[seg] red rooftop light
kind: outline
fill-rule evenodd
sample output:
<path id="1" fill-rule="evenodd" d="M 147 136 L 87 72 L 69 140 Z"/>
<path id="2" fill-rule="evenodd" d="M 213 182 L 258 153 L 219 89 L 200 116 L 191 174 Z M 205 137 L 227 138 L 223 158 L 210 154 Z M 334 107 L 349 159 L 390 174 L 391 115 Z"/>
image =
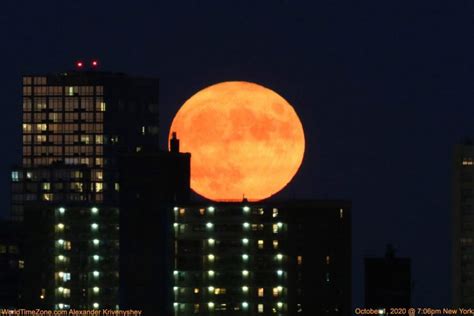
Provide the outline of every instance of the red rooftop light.
<path id="1" fill-rule="evenodd" d="M 84 65 L 82 61 L 77 61 L 76 64 L 77 69 L 78 68 L 82 68 Z"/>
<path id="2" fill-rule="evenodd" d="M 98 61 L 97 60 L 93 60 L 91 64 L 92 64 L 93 67 L 97 67 L 98 65 Z"/>

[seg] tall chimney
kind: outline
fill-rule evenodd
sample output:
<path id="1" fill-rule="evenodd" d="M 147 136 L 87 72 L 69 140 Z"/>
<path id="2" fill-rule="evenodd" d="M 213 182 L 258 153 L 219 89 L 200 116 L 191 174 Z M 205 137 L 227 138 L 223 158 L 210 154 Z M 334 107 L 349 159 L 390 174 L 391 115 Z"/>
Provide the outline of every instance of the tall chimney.
<path id="1" fill-rule="evenodd" d="M 174 153 L 179 153 L 179 140 L 176 135 L 176 132 L 172 132 L 172 137 L 170 141 L 170 151 Z"/>

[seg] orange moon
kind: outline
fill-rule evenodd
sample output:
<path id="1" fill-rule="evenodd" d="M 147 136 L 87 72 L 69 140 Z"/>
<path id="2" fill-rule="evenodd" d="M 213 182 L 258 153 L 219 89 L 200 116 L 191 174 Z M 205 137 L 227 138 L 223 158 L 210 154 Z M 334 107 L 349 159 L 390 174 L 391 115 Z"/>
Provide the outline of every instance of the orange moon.
<path id="1" fill-rule="evenodd" d="M 180 152 L 191 152 L 191 188 L 197 193 L 211 200 L 218 201 L 229 201 L 240 200 L 244 197 L 251 201 L 262 200 L 278 192 L 288 184 L 297 172 L 302 162 L 305 148 L 305 138 L 301 122 L 292 106 L 282 97 L 270 89 L 254 83 L 237 81 L 217 83 L 200 91 L 186 101 L 174 117 L 170 130 L 169 137 L 175 132 L 180 140 Z"/>

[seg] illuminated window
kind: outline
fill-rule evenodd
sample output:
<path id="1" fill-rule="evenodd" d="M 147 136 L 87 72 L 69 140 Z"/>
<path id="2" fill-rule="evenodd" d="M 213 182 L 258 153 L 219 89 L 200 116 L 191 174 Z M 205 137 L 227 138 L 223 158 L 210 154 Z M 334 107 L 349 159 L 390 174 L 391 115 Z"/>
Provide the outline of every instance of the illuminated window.
<path id="1" fill-rule="evenodd" d="M 186 209 L 182 208 L 180 210 L 179 208 L 179 213 L 181 216 L 185 215 L 185 210 Z"/>
<path id="2" fill-rule="evenodd" d="M 258 288 L 258 297 L 264 297 L 264 288 Z"/>
<path id="3" fill-rule="evenodd" d="M 200 304 L 194 304 L 194 313 L 197 314 L 199 313 L 200 308 Z"/>
<path id="4" fill-rule="evenodd" d="M 273 223 L 272 228 L 273 233 L 278 233 L 278 224 L 274 224 Z"/>
<path id="5" fill-rule="evenodd" d="M 342 207 L 340 210 L 340 217 L 342 220 L 343 216 L 343 212 L 344 214 Z"/>
<path id="6" fill-rule="evenodd" d="M 205 215 L 205 209 L 204 208 L 200 208 L 199 210 L 199 214 L 201 215 Z"/>
<path id="7" fill-rule="evenodd" d="M 264 305 L 262 304 L 258 304 L 258 313 L 263 313 L 264 311 Z"/>
<path id="8" fill-rule="evenodd" d="M 275 218 L 278 216 L 278 209 L 277 208 L 273 208 L 272 217 Z"/>
<path id="9" fill-rule="evenodd" d="M 264 247 L 264 240 L 258 240 L 258 249 L 263 249 Z"/>
<path id="10" fill-rule="evenodd" d="M 224 288 L 215 288 L 214 290 L 214 294 L 217 295 L 221 295 L 226 294 L 226 289 Z"/>
<path id="11" fill-rule="evenodd" d="M 194 288 L 194 294 L 198 294 L 200 291 L 200 289 L 198 288 Z"/>
<path id="12" fill-rule="evenodd" d="M 298 265 L 302 265 L 303 261 L 303 257 L 301 256 L 297 256 L 297 263 Z"/>
<path id="13" fill-rule="evenodd" d="M 330 264 L 330 256 L 326 256 L 326 264 Z"/>
<path id="14" fill-rule="evenodd" d="M 278 240 L 273 240 L 273 247 L 274 249 L 278 249 L 279 244 Z"/>
<path id="15" fill-rule="evenodd" d="M 20 269 L 24 269 L 24 260 L 19 260 L 18 263 L 18 268 Z"/>

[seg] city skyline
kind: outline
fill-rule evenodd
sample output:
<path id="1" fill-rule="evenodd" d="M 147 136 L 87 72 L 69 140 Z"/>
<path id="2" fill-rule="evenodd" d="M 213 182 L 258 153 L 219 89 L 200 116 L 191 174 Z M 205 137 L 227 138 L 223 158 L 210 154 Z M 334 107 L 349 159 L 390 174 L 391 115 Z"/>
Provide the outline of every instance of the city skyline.
<path id="1" fill-rule="evenodd" d="M 3 216 L 8 212 L 8 170 L 18 160 L 20 139 L 19 81 L 23 73 L 72 69 L 74 60 L 99 58 L 101 69 L 159 76 L 161 80 L 161 140 L 163 145 L 172 115 L 185 99 L 201 88 L 220 81 L 233 79 L 254 81 L 281 91 L 296 108 L 311 138 L 308 144 L 308 153 L 298 174 L 280 197 L 347 197 L 353 201 L 354 271 L 354 304 L 362 306 L 362 259 L 365 254 L 377 252 L 390 240 L 407 256 L 413 258 L 414 303 L 420 305 L 439 304 L 444 307 L 450 303 L 450 218 L 452 147 L 466 136 L 474 135 L 471 81 L 473 48 L 468 39 L 472 29 L 469 4 L 421 2 L 392 4 L 371 2 L 355 5 L 321 3 L 292 5 L 282 1 L 275 4 L 235 4 L 230 13 L 224 4 L 140 4 L 133 8 L 119 3 L 112 9 L 106 4 L 75 5 L 62 3 L 54 7 L 37 3 L 24 6 L 7 3 L 0 16 L 8 27 L 2 30 L 7 45 L 1 56 L 6 63 L 1 78 L 5 112 L 2 116 L 2 140 L 7 148 L 13 148 L 5 156 L 0 170 L 4 176 L 0 186 L 5 193 L 1 199 Z M 118 23 L 115 17 L 121 17 L 124 23 Z"/>

